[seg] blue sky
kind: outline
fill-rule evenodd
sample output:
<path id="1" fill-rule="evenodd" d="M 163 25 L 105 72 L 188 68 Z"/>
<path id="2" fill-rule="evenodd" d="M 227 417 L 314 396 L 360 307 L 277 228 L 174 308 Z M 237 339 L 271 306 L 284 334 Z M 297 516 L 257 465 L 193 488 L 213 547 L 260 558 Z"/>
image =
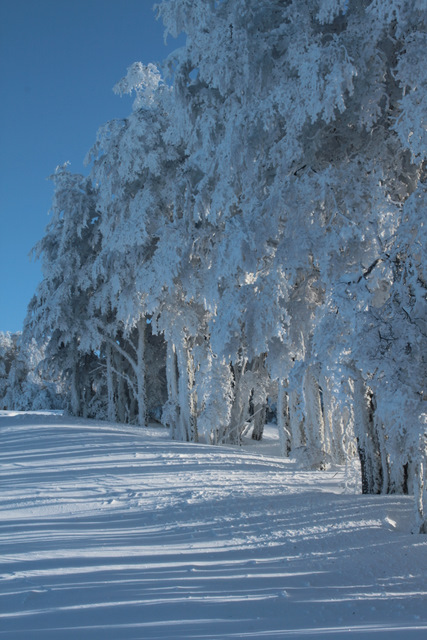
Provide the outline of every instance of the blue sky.
<path id="1" fill-rule="evenodd" d="M 83 159 L 94 141 L 98 127 L 108 120 L 129 115 L 133 98 L 119 98 L 111 89 L 134 61 L 159 63 L 179 44 L 170 37 L 165 47 L 162 22 L 156 20 L 152 0 L 0 0 L 0 75 L 2 82 L 0 108 L 0 331 L 21 331 L 28 303 L 41 277 L 40 265 L 29 260 L 28 254 L 36 242 L 42 237 L 47 223 L 53 188 L 48 178 L 59 164 L 69 161 L 73 172 L 84 172 Z"/>

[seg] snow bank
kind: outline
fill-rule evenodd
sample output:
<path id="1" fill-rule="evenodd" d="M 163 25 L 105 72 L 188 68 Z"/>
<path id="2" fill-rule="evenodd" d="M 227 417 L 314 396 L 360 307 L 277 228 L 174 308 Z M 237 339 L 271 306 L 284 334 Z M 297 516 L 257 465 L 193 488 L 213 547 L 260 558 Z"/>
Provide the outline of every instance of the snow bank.
<path id="1" fill-rule="evenodd" d="M 365 496 L 343 494 L 344 471 L 299 472 L 292 462 L 271 457 L 275 437 L 270 438 L 267 455 L 258 455 L 254 446 L 247 450 L 171 442 L 163 429 L 142 429 L 37 413 L 0 412 L 0 638 L 9 640 L 140 639 L 322 638 L 396 638 L 425 639 L 427 632 L 427 540 L 410 533 L 412 499 L 404 496 Z"/>

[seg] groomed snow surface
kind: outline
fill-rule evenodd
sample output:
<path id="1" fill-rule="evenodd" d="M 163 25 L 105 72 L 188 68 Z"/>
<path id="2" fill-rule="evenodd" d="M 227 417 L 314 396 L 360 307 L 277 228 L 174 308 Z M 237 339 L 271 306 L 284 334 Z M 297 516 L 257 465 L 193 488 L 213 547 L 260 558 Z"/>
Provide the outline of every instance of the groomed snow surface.
<path id="1" fill-rule="evenodd" d="M 321 472 L 298 470 L 294 462 L 274 457 L 277 443 L 272 427 L 264 444 L 233 448 L 172 442 L 163 428 L 146 429 L 80 420 L 53 414 L 0 412 L 0 638 L 10 640 L 235 639 L 324 638 L 427 639 L 427 536 L 411 535 L 413 499 L 405 496 L 364 496 L 349 492 L 344 468 Z"/>

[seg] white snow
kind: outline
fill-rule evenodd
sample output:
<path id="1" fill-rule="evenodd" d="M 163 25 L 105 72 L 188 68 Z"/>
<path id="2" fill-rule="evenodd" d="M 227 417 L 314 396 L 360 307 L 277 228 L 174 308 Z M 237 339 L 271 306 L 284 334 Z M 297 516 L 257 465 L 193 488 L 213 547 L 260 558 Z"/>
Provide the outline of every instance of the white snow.
<path id="1" fill-rule="evenodd" d="M 66 417 L 47 413 L 2 412 L 0 419 L 0 639 L 27 640 L 231 639 L 328 638 L 423 639 L 427 637 L 427 536 L 411 535 L 413 498 L 402 496 L 365 496 L 344 492 L 350 484 L 343 468 L 320 472 L 298 470 L 294 462 L 276 458 L 277 438 L 270 428 L 265 441 L 242 448 L 219 447 L 173 442 L 163 428 L 143 429 Z"/>

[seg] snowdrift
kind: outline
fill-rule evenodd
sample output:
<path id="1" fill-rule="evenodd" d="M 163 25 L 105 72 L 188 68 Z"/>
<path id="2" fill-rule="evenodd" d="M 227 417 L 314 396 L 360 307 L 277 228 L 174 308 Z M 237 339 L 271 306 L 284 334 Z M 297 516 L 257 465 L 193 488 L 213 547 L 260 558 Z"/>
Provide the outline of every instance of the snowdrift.
<path id="1" fill-rule="evenodd" d="M 138 639 L 186 640 L 248 638 L 266 639 L 291 638 L 398 638 L 423 639 L 427 637 L 427 539 L 410 533 L 413 498 L 404 496 L 366 496 L 344 493 L 344 471 L 300 472 L 293 462 L 258 453 L 271 448 L 237 449 L 171 442 L 166 431 L 86 421 L 52 414 L 0 412 L 0 638 L 5 640 Z"/>

